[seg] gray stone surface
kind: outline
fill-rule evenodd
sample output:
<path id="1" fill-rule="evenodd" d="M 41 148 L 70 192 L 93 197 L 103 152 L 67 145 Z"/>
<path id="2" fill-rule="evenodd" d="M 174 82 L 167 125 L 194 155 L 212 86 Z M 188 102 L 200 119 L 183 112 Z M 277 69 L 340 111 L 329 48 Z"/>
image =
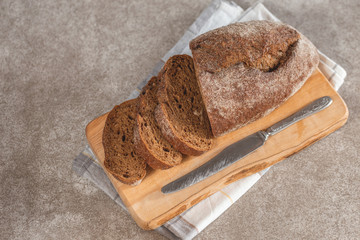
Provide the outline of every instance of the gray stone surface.
<path id="1" fill-rule="evenodd" d="M 121 102 L 150 71 L 162 56 L 171 48 L 210 1 L 161 1 L 157 0 L 145 1 L 34 1 L 2 0 L 0 4 L 0 131 L 1 135 L 0 168 L 0 239 L 164 239 L 155 232 L 141 230 L 126 213 L 102 192 L 89 182 L 76 176 L 71 169 L 71 161 L 82 149 L 86 142 L 84 131 L 86 124 L 97 116 L 111 109 L 113 105 Z M 359 154 L 360 138 L 359 75 L 360 1 L 275 1 L 265 1 L 266 6 L 282 20 L 296 27 L 311 39 L 318 48 L 347 69 L 348 76 L 340 92 L 349 108 L 350 116 L 347 124 L 335 133 L 275 166 L 241 199 L 196 238 L 203 239 L 358 239 L 360 235 L 360 158 Z M 255 1 L 238 1 L 239 6 L 248 7 Z"/>

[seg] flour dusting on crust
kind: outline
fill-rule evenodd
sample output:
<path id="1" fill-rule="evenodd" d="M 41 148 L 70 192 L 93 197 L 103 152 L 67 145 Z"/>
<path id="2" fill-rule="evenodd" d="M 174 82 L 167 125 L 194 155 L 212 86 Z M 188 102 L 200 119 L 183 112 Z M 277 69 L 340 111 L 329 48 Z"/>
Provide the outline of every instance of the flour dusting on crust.
<path id="1" fill-rule="evenodd" d="M 318 64 L 319 58 L 317 51 L 313 44 L 304 36 L 291 27 L 284 24 L 261 21 L 252 21 L 252 22 L 232 24 L 200 36 L 192 41 L 190 45 L 193 53 L 194 61 L 199 83 L 214 136 L 219 136 L 239 128 L 268 114 L 297 92 L 314 71 Z M 230 53 L 213 49 L 209 50 L 209 43 L 220 45 L 225 49 L 236 49 Z M 215 55 L 226 62 L 220 62 L 212 61 Z M 240 50 L 242 44 L 247 47 L 255 45 L 252 49 Z M 253 36 L 260 38 L 253 42 Z M 239 42 L 233 41 L 237 38 Z"/>

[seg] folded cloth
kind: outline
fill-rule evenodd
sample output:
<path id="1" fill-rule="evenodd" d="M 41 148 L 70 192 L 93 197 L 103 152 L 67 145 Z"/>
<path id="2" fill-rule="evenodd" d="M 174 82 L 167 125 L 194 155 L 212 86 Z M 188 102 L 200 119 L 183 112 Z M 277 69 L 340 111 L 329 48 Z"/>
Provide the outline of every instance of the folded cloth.
<path id="1" fill-rule="evenodd" d="M 191 208 L 154 230 L 171 239 L 191 239 L 204 229 L 225 211 L 249 189 L 268 171 L 269 168 L 262 171 L 237 181 L 227 186 L 218 192 L 200 202 Z M 156 66 L 146 79 L 138 85 L 137 89 L 131 93 L 128 99 L 137 97 L 142 88 L 152 76 L 156 75 L 169 57 L 176 54 L 191 54 L 188 45 L 189 41 L 198 35 L 212 29 L 226 25 L 236 21 L 265 20 L 280 21 L 259 1 L 245 11 L 240 7 L 234 3 L 221 0 L 215 0 L 205 9 L 177 43 L 162 59 Z M 104 172 L 90 148 L 86 146 L 85 150 L 79 154 L 73 162 L 73 170 L 80 176 L 87 178 L 108 195 L 119 205 L 125 210 L 127 210 L 121 199 Z M 320 61 L 319 68 L 328 79 L 337 91 L 343 83 L 346 76 L 346 71 L 340 66 L 319 51 L 320 57 Z"/>

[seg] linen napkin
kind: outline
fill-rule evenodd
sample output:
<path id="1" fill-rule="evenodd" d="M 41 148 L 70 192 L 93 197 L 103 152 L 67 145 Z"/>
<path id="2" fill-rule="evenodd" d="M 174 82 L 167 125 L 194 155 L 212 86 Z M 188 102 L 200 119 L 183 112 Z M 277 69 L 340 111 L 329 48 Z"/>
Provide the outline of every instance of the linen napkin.
<path id="1" fill-rule="evenodd" d="M 218 192 L 200 202 L 191 208 L 154 230 L 171 239 L 191 239 L 204 229 L 225 211 L 249 189 L 268 171 L 269 168 L 239 180 L 227 186 Z M 259 1 L 245 11 L 239 6 L 232 2 L 228 2 L 223 0 L 215 0 L 206 8 L 189 28 L 178 42 L 161 60 L 145 80 L 138 85 L 137 89 L 130 94 L 128 99 L 137 97 L 142 88 L 152 76 L 156 75 L 169 57 L 176 54 L 187 54 L 192 55 L 188 46 L 189 41 L 198 35 L 210 30 L 216 28 L 238 21 L 265 20 L 280 21 Z M 124 204 L 104 172 L 90 148 L 87 145 L 84 150 L 73 160 L 73 169 L 78 175 L 88 179 L 101 189 L 119 205 L 126 211 Z M 320 61 L 319 68 L 328 79 L 337 91 L 343 83 L 346 76 L 346 71 L 340 66 L 319 51 L 320 57 Z"/>

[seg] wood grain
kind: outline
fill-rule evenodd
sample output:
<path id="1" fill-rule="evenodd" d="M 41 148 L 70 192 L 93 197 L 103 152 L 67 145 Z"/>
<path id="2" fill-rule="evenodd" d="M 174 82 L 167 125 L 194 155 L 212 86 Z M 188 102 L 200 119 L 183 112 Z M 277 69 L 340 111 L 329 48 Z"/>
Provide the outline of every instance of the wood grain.
<path id="1" fill-rule="evenodd" d="M 149 170 L 143 182 L 137 186 L 130 186 L 120 183 L 105 170 L 109 177 L 137 224 L 144 229 L 154 229 L 229 184 L 233 182 L 262 170 L 280 161 L 319 140 L 344 125 L 348 117 L 348 111 L 344 102 L 325 77 L 317 70 L 296 94 L 269 115 L 253 123 L 219 138 L 215 139 L 215 148 L 197 157 L 186 157 L 180 165 L 167 170 Z M 334 101 L 328 108 L 297 123 L 268 139 L 264 146 L 227 168 L 199 183 L 175 193 L 167 194 L 161 193 L 161 187 L 195 169 L 209 160 L 227 146 L 255 132 L 266 128 L 295 112 L 312 101 L 323 96 L 330 96 Z M 104 152 L 102 142 L 102 133 L 107 113 L 89 123 L 86 129 L 86 135 L 90 146 L 102 165 L 104 160 Z"/>

